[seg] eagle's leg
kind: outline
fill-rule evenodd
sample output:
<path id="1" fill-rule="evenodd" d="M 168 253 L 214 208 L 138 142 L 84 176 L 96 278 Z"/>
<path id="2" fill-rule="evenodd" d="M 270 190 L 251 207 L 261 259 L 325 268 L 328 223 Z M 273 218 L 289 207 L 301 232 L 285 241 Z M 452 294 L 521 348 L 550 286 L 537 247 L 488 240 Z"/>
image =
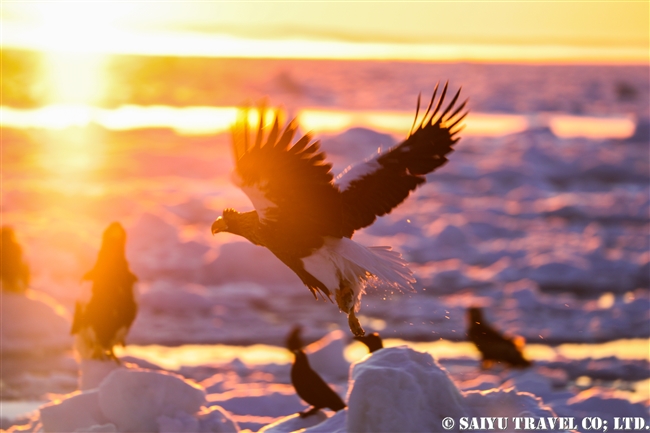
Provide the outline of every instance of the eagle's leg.
<path id="1" fill-rule="evenodd" d="M 361 326 L 359 321 L 355 314 L 354 310 L 352 309 L 348 314 L 348 322 L 350 329 L 354 335 L 354 336 L 359 337 L 361 337 L 365 335 L 365 331 L 364 330 Z"/>
<path id="2" fill-rule="evenodd" d="M 351 332 L 356 336 L 364 336 L 365 332 L 355 314 L 354 309 L 355 296 L 353 290 L 348 281 L 342 280 L 339 287 L 335 292 L 335 298 L 340 309 L 344 312 L 348 314 L 348 322 Z"/>

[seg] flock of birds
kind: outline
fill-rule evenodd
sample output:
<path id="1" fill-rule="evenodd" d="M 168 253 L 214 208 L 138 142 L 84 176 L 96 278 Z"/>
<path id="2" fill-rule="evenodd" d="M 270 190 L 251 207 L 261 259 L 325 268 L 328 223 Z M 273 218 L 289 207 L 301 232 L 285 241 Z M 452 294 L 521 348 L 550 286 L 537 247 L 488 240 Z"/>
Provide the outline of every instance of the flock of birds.
<path id="1" fill-rule="evenodd" d="M 385 215 L 407 198 L 410 193 L 426 181 L 425 175 L 445 164 L 462 126 L 466 101 L 455 108 L 460 89 L 445 108 L 443 102 L 448 89 L 446 84 L 437 100 L 438 85 L 421 119 L 419 97 L 413 127 L 406 140 L 389 150 L 349 168 L 335 178 L 317 141 L 313 143 L 309 133 L 292 144 L 298 126 L 292 120 L 281 131 L 277 111 L 267 134 L 264 105 L 258 109 L 259 121 L 255 136 L 250 138 L 249 112 L 245 109 L 233 129 L 234 181 L 249 197 L 255 210 L 242 213 L 227 208 L 212 224 L 211 233 L 230 232 L 244 237 L 253 243 L 267 248 L 296 274 L 314 295 L 332 300 L 332 294 L 340 310 L 345 312 L 354 338 L 363 342 L 372 353 L 384 347 L 379 333 L 366 334 L 355 315 L 366 287 L 381 285 L 403 290 L 412 290 L 413 275 L 400 255 L 387 247 L 365 247 L 351 240 L 355 231 L 370 225 L 380 216 Z M 137 278 L 131 271 L 125 256 L 126 230 L 116 221 L 105 230 L 96 263 L 81 279 L 92 282 L 91 292 L 76 303 L 71 332 L 76 338 L 75 345 L 82 358 L 119 361 L 113 351 L 117 344 L 124 345 L 126 336 L 138 312 L 133 290 Z M 336 412 L 346 407 L 345 403 L 311 367 L 304 349 L 299 327 L 295 327 L 287 339 L 286 347 L 295 355 L 290 378 L 296 392 L 312 408 L 299 414 L 306 417 L 326 407 Z M 523 339 L 505 337 L 486 322 L 479 308 L 470 308 L 467 315 L 468 323 L 467 335 L 481 353 L 483 369 L 500 362 L 518 368 L 532 365 L 522 356 Z M 22 257 L 22 252 L 11 227 L 2 227 L 2 289 L 11 292 L 25 292 L 29 284 L 29 269 Z"/>

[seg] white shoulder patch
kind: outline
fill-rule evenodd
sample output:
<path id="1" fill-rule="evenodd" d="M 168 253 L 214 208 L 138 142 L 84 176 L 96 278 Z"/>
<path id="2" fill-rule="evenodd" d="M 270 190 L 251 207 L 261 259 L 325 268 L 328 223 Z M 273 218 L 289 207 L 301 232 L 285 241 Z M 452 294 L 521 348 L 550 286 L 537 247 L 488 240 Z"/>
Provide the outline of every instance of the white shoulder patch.
<path id="1" fill-rule="evenodd" d="M 373 157 L 368 159 L 361 163 L 349 166 L 335 178 L 335 182 L 339 187 L 341 191 L 345 191 L 352 182 L 364 176 L 377 171 L 381 168 L 381 166 L 374 155 Z"/>
<path id="2" fill-rule="evenodd" d="M 264 192 L 265 186 L 269 182 L 250 185 L 244 185 L 243 181 L 235 169 L 231 175 L 232 182 L 237 186 L 247 195 L 258 214 L 260 221 L 271 220 L 273 212 L 268 212 L 272 209 L 277 208 L 277 205 L 267 198 Z"/>

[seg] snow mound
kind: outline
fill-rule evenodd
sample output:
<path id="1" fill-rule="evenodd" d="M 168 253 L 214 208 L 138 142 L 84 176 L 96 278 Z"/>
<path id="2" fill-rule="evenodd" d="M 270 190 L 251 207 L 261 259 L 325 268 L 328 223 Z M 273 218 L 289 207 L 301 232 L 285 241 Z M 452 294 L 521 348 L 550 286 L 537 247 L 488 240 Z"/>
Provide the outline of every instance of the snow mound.
<path id="1" fill-rule="evenodd" d="M 204 255 L 211 248 L 196 241 L 182 242 L 179 237 L 179 231 L 177 227 L 168 223 L 158 216 L 145 212 L 128 230 L 130 239 L 127 243 L 127 256 L 133 272 L 142 280 L 155 279 L 162 277 L 186 282 L 188 275 L 198 275 L 204 263 Z"/>
<path id="2" fill-rule="evenodd" d="M 121 365 L 110 360 L 82 359 L 79 364 L 79 389 L 83 391 L 97 388 L 108 375 L 115 370 L 122 367 Z"/>
<path id="3" fill-rule="evenodd" d="M 218 406 L 206 407 L 206 394 L 204 389 L 198 385 L 171 373 L 156 371 L 120 368 L 110 373 L 98 388 L 82 392 L 75 392 L 62 401 L 55 401 L 40 408 L 40 416 L 44 431 L 71 431 L 160 432 L 238 432 L 239 428 L 228 413 Z"/>
<path id="4" fill-rule="evenodd" d="M 64 307 L 44 293 L 31 290 L 24 294 L 2 292 L 0 338 L 2 354 L 28 352 L 32 353 L 40 351 L 45 352 L 53 350 L 66 350 L 72 347 L 73 339 L 70 335 L 70 322 Z"/>
<path id="5" fill-rule="evenodd" d="M 394 347 L 379 350 L 353 365 L 351 377 L 352 383 L 348 398 L 347 421 L 346 430 L 341 429 L 333 418 L 328 419 L 329 428 L 325 429 L 325 423 L 307 430 L 311 432 L 322 431 L 385 432 L 403 431 L 416 432 L 442 431 L 442 419 L 450 417 L 458 422 L 461 417 L 502 416 L 531 416 L 535 417 L 554 416 L 553 411 L 542 405 L 542 400 L 531 394 L 518 392 L 514 389 L 460 392 L 447 373 L 428 353 L 417 352 L 407 347 Z"/>
<path id="6" fill-rule="evenodd" d="M 468 415 L 468 410 L 464 405 L 462 393 L 455 386 L 447 374 L 428 353 L 417 352 L 404 346 L 379 350 L 353 366 L 351 377 L 353 383 L 348 399 L 347 430 L 357 432 L 384 432 L 407 431 L 412 432 L 439 431 L 445 417 L 457 418 Z"/>
<path id="7" fill-rule="evenodd" d="M 302 433 L 343 433 L 347 432 L 346 428 L 347 418 L 347 410 L 343 410 L 338 412 L 329 418 L 325 421 L 312 427 L 305 429 Z"/>
<path id="8" fill-rule="evenodd" d="M 103 413 L 123 430 L 130 431 L 157 431 L 157 417 L 168 414 L 176 414 L 180 412 L 191 414 L 198 412 L 206 401 L 205 391 L 198 386 L 190 383 L 179 376 L 167 373 L 142 370 L 133 370 L 121 369 L 113 372 L 103 381 L 99 389 L 99 404 Z M 134 407 L 139 409 L 133 412 Z"/>
<path id="9" fill-rule="evenodd" d="M 211 285 L 220 285 L 235 282 L 247 281 L 260 283 L 264 285 L 285 285 L 290 284 L 297 285 L 301 283 L 296 275 L 267 249 L 247 242 L 231 242 L 221 246 L 218 257 L 204 266 L 203 283 Z"/>
<path id="10" fill-rule="evenodd" d="M 55 401 L 40 408 L 40 416 L 43 429 L 48 432 L 72 432 L 86 428 L 96 428 L 100 426 L 107 426 L 105 431 L 116 431 L 115 425 L 110 423 L 109 419 L 103 414 L 99 406 L 98 396 L 99 392 L 96 388 L 95 390 L 84 392 L 77 391 L 61 401 Z M 98 431 L 89 429 L 83 431 Z"/>
<path id="11" fill-rule="evenodd" d="M 531 394 L 517 391 L 512 388 L 505 390 L 470 391 L 465 394 L 465 405 L 470 408 L 474 417 L 507 417 L 511 419 L 513 417 L 532 417 L 536 418 L 551 417 L 555 416 L 554 412 L 550 409 L 542 406 L 542 400 Z M 501 431 L 514 431 L 514 425 L 509 424 L 507 429 Z"/>

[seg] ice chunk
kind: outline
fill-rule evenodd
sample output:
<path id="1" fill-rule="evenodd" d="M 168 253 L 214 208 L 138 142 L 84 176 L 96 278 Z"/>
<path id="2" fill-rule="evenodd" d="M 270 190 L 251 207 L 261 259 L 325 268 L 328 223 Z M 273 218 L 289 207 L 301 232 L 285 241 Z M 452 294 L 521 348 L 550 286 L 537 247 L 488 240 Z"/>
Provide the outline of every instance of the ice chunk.
<path id="1" fill-rule="evenodd" d="M 203 389 L 175 374 L 142 370 L 118 369 L 110 374 L 102 383 L 99 389 L 99 404 L 102 411 L 110 421 L 116 424 L 120 430 L 145 432 L 158 430 L 157 418 L 163 415 L 170 415 L 176 417 L 183 417 L 178 413 L 184 413 L 190 415 L 198 412 L 206 402 L 206 395 Z"/>
<path id="2" fill-rule="evenodd" d="M 43 428 L 46 432 L 70 432 L 96 425 L 105 425 L 110 423 L 109 419 L 100 410 L 98 398 L 99 394 L 98 390 L 74 393 L 64 400 L 60 402 L 56 401 L 40 408 L 40 415 Z"/>
<path id="3" fill-rule="evenodd" d="M 356 432 L 440 431 L 442 419 L 446 417 L 458 418 L 467 415 L 467 410 L 464 406 L 463 396 L 453 383 L 447 374 L 428 353 L 417 352 L 405 347 L 383 349 L 372 354 L 353 366 L 352 375 L 353 384 L 348 400 L 347 430 Z"/>
<path id="4" fill-rule="evenodd" d="M 41 350 L 65 350 L 71 347 L 73 340 L 69 333 L 70 325 L 65 308 L 47 295 L 41 292 L 31 290 L 24 294 L 20 294 L 2 291 L 0 336 L 2 355 L 18 352 L 32 352 L 36 349 Z"/>

